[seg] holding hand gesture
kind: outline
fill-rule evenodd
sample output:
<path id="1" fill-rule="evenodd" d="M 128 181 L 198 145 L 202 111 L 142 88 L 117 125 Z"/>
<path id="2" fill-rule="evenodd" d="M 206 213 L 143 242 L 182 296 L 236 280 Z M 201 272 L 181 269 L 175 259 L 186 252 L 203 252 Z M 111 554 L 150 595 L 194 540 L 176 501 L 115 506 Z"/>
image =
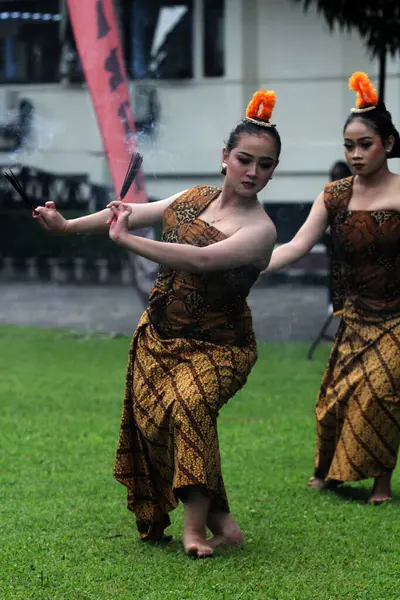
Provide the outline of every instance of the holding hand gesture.
<path id="1" fill-rule="evenodd" d="M 132 212 L 132 208 L 130 204 L 127 204 L 120 201 L 114 201 L 107 205 L 112 214 L 107 223 L 109 226 L 109 236 L 112 241 L 119 243 L 129 234 L 129 217 Z"/>
<path id="2" fill-rule="evenodd" d="M 67 225 L 68 221 L 59 213 L 54 202 L 52 201 L 47 201 L 44 206 L 37 206 L 32 214 L 33 218 L 46 230 L 59 235 L 66 234 Z"/>

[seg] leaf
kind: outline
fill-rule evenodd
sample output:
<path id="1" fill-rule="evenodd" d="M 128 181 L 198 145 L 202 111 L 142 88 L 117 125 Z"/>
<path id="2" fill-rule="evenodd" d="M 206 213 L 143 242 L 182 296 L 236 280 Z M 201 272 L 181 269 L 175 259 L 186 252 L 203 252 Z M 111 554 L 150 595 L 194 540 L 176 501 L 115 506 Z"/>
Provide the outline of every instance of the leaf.
<path id="1" fill-rule="evenodd" d="M 305 12 L 315 7 L 318 13 L 323 15 L 331 31 L 337 26 L 341 30 L 357 30 L 360 34 L 373 57 L 379 57 L 382 50 L 386 50 L 393 57 L 400 52 L 400 0 L 364 0 L 359 2 L 348 0 L 291 0 L 302 5 Z"/>

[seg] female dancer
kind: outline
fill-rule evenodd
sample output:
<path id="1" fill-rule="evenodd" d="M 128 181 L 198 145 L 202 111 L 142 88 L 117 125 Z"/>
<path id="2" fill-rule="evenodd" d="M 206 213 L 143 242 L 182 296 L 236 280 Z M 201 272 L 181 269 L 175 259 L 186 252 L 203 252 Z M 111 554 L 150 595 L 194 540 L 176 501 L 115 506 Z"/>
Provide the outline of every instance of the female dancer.
<path id="1" fill-rule="evenodd" d="M 146 205 L 131 205 L 113 202 L 103 211 L 67 222 L 50 202 L 37 209 L 37 218 L 43 227 L 55 232 L 69 234 L 92 231 L 109 231 L 110 239 L 128 250 L 160 264 L 158 276 L 149 300 L 149 306 L 143 315 L 132 339 L 129 356 L 122 421 L 115 465 L 115 478 L 128 488 L 128 508 L 135 513 L 137 526 L 142 540 L 162 540 L 168 538 L 163 533 L 170 523 L 168 514 L 181 500 L 184 504 L 184 524 L 183 543 L 187 553 L 199 557 L 210 556 L 220 543 L 239 545 L 243 543 L 243 535 L 230 513 L 222 477 L 217 432 L 218 411 L 244 384 L 258 356 L 250 312 L 246 299 L 261 270 L 267 266 L 276 240 L 275 228 L 256 196 L 268 183 L 278 163 L 281 144 L 277 129 L 270 121 L 276 94 L 263 90 L 255 93 L 246 111 L 246 117 L 235 126 L 223 151 L 222 173 L 226 176 L 222 189 L 208 186 L 195 187 L 165 200 Z M 162 242 L 132 236 L 128 231 L 159 223 L 163 225 Z M 207 525 L 214 535 L 209 539 L 205 538 Z"/>
<path id="2" fill-rule="evenodd" d="M 325 488 L 344 482 L 375 478 L 369 503 L 381 503 L 391 499 L 391 476 L 396 464 L 400 437 L 400 177 L 389 170 L 387 159 L 400 156 L 400 139 L 389 113 L 378 97 L 366 74 L 357 72 L 349 80 L 349 87 L 357 92 L 357 106 L 353 109 L 344 126 L 345 156 L 355 175 L 329 184 L 317 198 L 307 220 L 292 241 L 277 248 L 273 253 L 267 272 L 283 268 L 306 254 L 330 225 L 335 261 L 333 272 L 333 304 L 336 313 L 341 312 L 341 319 L 316 405 L 317 436 L 315 458 L 315 472 L 309 483 L 312 488 Z"/>

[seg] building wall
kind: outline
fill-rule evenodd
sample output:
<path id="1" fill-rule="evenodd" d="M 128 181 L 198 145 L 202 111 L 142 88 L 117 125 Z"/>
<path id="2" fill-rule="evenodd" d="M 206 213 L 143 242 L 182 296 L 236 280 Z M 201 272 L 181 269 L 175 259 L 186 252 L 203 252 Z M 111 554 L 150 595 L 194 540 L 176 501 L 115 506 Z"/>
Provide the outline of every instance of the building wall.
<path id="1" fill-rule="evenodd" d="M 304 14 L 301 7 L 287 0 L 258 0 L 259 24 L 258 46 L 260 61 L 258 82 L 276 90 L 278 100 L 274 116 L 283 139 L 283 149 L 281 165 L 268 192 L 276 200 L 304 200 L 315 197 L 326 181 L 326 173 L 333 162 L 343 157 L 342 136 L 343 125 L 355 101 L 354 93 L 348 89 L 348 78 L 355 70 L 366 71 L 377 82 L 378 68 L 377 61 L 370 59 L 358 34 L 335 33 L 331 34 L 323 18 L 314 11 Z M 389 64 L 386 99 L 395 120 L 400 126 L 400 108 L 398 97 L 400 87 L 399 60 Z"/>
<path id="2" fill-rule="evenodd" d="M 274 116 L 283 140 L 282 159 L 274 179 L 262 194 L 261 199 L 267 202 L 311 202 L 327 181 L 327 174 L 332 162 L 342 157 L 342 126 L 354 101 L 354 94 L 347 89 L 348 76 L 355 70 L 366 70 L 372 77 L 377 78 L 377 62 L 370 60 L 357 34 L 330 33 L 322 17 L 311 11 L 305 15 L 300 7 L 288 0 L 227 0 L 226 27 L 226 74 L 225 78 L 205 79 L 198 75 L 191 81 L 162 81 L 156 83 L 161 109 L 160 125 L 152 137 L 140 139 L 140 148 L 145 157 L 144 167 L 149 196 L 164 197 L 198 183 L 220 183 L 221 150 L 232 126 L 240 119 L 253 92 L 261 86 L 277 91 L 277 104 Z M 109 176 L 90 96 L 84 87 L 60 85 L 47 86 L 19 86 L 20 95 L 30 98 L 36 109 L 36 137 L 32 149 L 19 158 L 27 164 L 60 173 L 87 172 L 95 183 L 110 183 Z M 398 60 L 389 63 L 387 87 L 387 103 L 396 122 L 400 125 L 400 64 Z M 5 163 L 8 157 L 0 155 L 0 163 Z M 398 170 L 399 165 L 397 161 L 393 166 Z"/>

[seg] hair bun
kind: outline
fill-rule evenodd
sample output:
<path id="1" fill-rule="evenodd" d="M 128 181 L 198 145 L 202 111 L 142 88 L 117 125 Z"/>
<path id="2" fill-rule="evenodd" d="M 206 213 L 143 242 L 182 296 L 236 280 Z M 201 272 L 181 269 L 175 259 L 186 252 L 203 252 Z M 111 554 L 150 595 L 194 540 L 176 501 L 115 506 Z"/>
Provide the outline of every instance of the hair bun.
<path id="1" fill-rule="evenodd" d="M 392 134 L 394 138 L 394 143 L 392 148 L 388 155 L 388 158 L 400 158 L 400 136 L 398 131 L 394 126 L 393 128 L 393 132 Z"/>

